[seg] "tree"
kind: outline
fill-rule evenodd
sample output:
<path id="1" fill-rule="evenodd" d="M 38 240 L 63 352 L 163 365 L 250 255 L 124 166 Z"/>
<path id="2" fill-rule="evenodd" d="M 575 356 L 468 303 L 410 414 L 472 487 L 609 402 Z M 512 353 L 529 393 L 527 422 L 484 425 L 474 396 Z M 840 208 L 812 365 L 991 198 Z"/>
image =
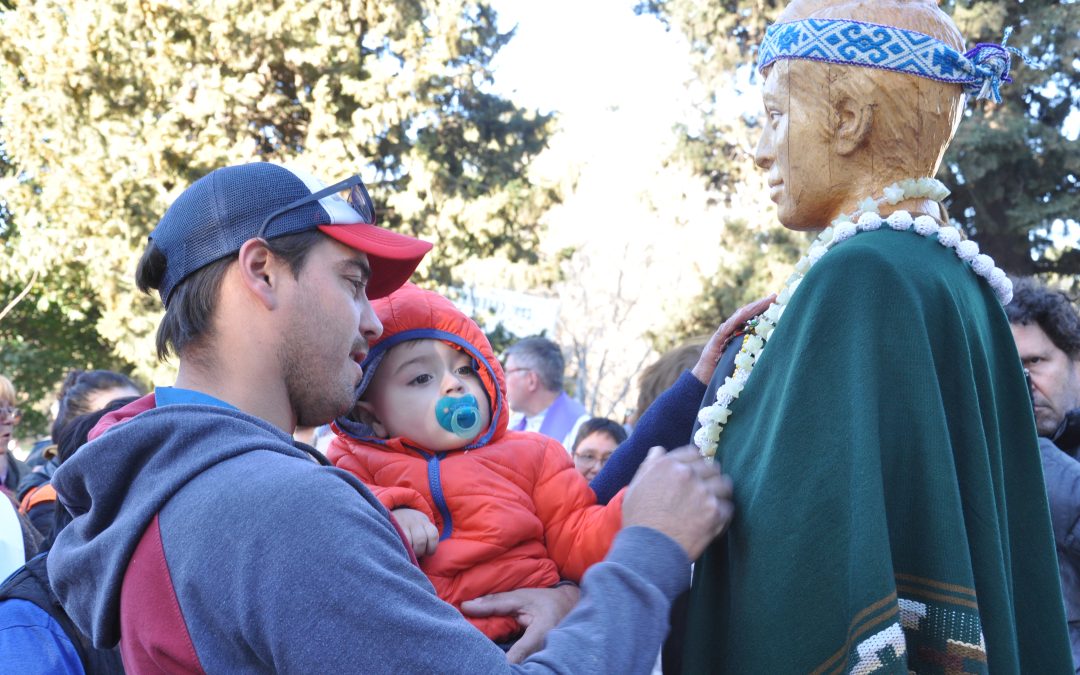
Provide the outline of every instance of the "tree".
<path id="1" fill-rule="evenodd" d="M 74 363 L 87 369 L 100 368 L 129 371 L 131 366 L 112 355 L 111 345 L 101 339 L 95 327 L 101 313 L 88 300 L 92 295 L 87 288 L 71 288 L 63 303 L 50 302 L 42 293 L 42 280 L 35 270 L 18 269 L 13 266 L 0 273 L 0 372 L 15 384 L 18 404 L 24 410 L 18 431 L 23 435 L 41 435 L 46 431 L 48 423 L 47 409 L 60 383 Z M 7 204 L 0 194 L 0 251 L 6 260 L 13 259 L 11 238 L 14 222 Z M 15 169 L 0 141 L 0 178 L 15 175 Z"/>
<path id="2" fill-rule="evenodd" d="M 82 369 L 106 369 L 129 373 L 132 366 L 113 354 L 110 344 L 102 340 L 96 329 L 101 311 L 87 299 L 93 296 L 87 288 L 70 288 L 60 302 L 44 299 L 40 286 L 30 273 L 26 279 L 11 278 L 0 285 L 0 311 L 10 306 L 10 311 L 0 318 L 0 371 L 15 384 L 24 413 L 18 429 L 21 435 L 39 435 L 46 432 L 48 423 L 47 409 L 68 371 L 75 365 Z M 26 295 L 16 304 L 12 304 L 24 291 Z"/>
<path id="3" fill-rule="evenodd" d="M 698 335 L 709 334 L 738 308 L 752 301 L 775 292 L 782 287 L 792 270 L 792 265 L 806 249 L 810 241 L 807 235 L 785 229 L 775 224 L 762 225 L 748 221 L 744 218 L 735 217 L 724 220 L 723 255 L 714 274 L 703 279 L 704 285 L 688 316 L 675 324 L 674 330 L 667 334 L 654 334 L 654 344 L 660 352 L 672 348 L 685 339 Z"/>
<path id="4" fill-rule="evenodd" d="M 1029 0 L 1025 3 L 980 0 L 955 3 L 954 18 L 969 42 L 1000 42 L 1007 26 L 1017 30 L 1008 41 L 1041 65 L 1041 71 L 1013 60 L 1013 83 L 1002 88 L 1003 104 L 970 107 L 938 175 L 952 191 L 949 212 L 1007 272 L 1023 275 L 1041 273 L 1080 274 L 1080 251 L 1055 252 L 1050 234 L 1056 220 L 1077 229 L 1077 215 L 1080 211 L 1080 154 L 1076 150 L 1076 129 L 1065 126 L 1069 116 L 1080 117 L 1080 5 L 1067 0 Z"/>
<path id="5" fill-rule="evenodd" d="M 1009 42 L 1046 67 L 1039 71 L 1014 61 L 1014 83 L 1002 88 L 1004 104 L 971 106 L 938 176 L 954 193 L 947 204 L 953 217 L 999 264 L 1015 275 L 1037 272 L 1068 274 L 1080 273 L 1080 251 L 1056 249 L 1050 231 L 1080 227 L 1076 221 L 1080 191 L 1080 154 L 1074 150 L 1076 128 L 1065 123 L 1071 114 L 1077 120 L 1080 89 L 1076 68 L 1080 65 L 1080 6 L 1072 0 L 948 0 L 942 7 L 953 15 L 969 42 L 1000 42 L 1007 25 L 1017 29 Z M 759 132 L 759 117 L 732 115 L 731 94 L 757 96 L 746 85 L 751 82 L 755 56 L 766 27 L 787 3 L 779 0 L 642 0 L 636 11 L 654 15 L 671 29 L 681 31 L 689 41 L 696 74 L 708 95 L 700 107 L 701 119 L 685 126 L 676 160 L 690 164 L 715 195 L 718 203 L 730 204 L 733 198 L 747 200 L 755 187 L 751 148 Z M 798 243 L 775 224 L 761 225 L 763 215 L 727 218 L 722 250 L 741 252 L 743 257 L 724 257 L 696 305 L 699 318 L 720 318 L 772 286 L 762 282 L 777 276 L 776 263 L 794 263 Z"/>
<path id="6" fill-rule="evenodd" d="M 618 410 L 619 403 L 624 401 L 639 372 L 653 352 L 649 344 L 637 337 L 642 334 L 642 319 L 648 320 L 655 313 L 643 311 L 640 288 L 643 279 L 635 272 L 648 266 L 634 264 L 629 243 L 625 243 L 616 258 L 623 263 L 613 267 L 596 264 L 600 261 L 588 251 L 576 251 L 563 262 L 565 280 L 556 285 L 560 299 L 577 311 L 573 315 L 560 315 L 558 341 L 567 353 L 568 390 L 593 415 L 621 421 L 626 410 Z"/>
<path id="7" fill-rule="evenodd" d="M 437 248 L 420 272 L 432 283 L 449 283 L 457 266 L 474 255 L 530 260 L 538 235 L 538 217 L 558 195 L 530 182 L 524 173 L 528 161 L 545 147 L 551 119 L 488 93 L 491 58 L 513 35 L 498 31 L 494 11 L 475 0 L 336 0 L 287 5 L 259 0 L 108 3 L 38 0 L 12 3 L 0 16 L 0 138 L 13 171 L 0 185 L 11 216 L 5 248 L 9 262 L 0 273 L 5 284 L 36 271 L 41 275 L 35 307 L 70 315 L 71 297 L 78 297 L 92 309 L 82 312 L 114 357 L 152 376 L 153 335 L 161 307 L 132 287 L 133 272 L 147 236 L 168 205 L 191 182 L 220 165 L 250 161 L 287 161 L 331 180 L 359 170 L 371 188 L 383 225 L 435 241 Z"/>

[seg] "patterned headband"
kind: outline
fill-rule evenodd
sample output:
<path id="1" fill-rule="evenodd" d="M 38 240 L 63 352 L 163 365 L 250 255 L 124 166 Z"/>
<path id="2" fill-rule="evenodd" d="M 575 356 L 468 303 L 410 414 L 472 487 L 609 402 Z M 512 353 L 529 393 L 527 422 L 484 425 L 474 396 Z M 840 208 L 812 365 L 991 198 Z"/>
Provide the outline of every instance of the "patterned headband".
<path id="1" fill-rule="evenodd" d="M 763 70 L 778 59 L 804 59 L 890 70 L 963 86 L 966 92 L 980 98 L 1000 102 L 1000 84 L 1009 81 L 1010 52 L 1020 54 L 1017 50 L 1001 45 L 981 43 L 963 55 L 930 35 L 894 27 L 843 19 L 807 19 L 769 26 L 759 51 L 758 70 Z"/>

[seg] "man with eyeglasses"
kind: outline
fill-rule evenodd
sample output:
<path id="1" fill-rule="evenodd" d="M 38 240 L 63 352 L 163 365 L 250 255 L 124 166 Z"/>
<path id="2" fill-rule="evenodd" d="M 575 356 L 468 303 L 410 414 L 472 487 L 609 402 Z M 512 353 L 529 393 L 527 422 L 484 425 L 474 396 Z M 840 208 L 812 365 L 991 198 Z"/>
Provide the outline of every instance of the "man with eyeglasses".
<path id="1" fill-rule="evenodd" d="M 157 289 L 166 309 L 156 338 L 160 357 L 173 351 L 180 359 L 177 381 L 104 418 L 88 443 L 56 472 L 54 481 L 60 500 L 75 518 L 57 539 L 47 564 L 54 588 L 74 622 L 100 646 L 119 645 L 128 672 L 499 672 L 511 669 L 502 650 L 436 597 L 396 524 L 366 487 L 290 436 L 295 427 L 323 424 L 353 407 L 368 346 L 383 330 L 368 300 L 386 295 L 405 283 L 431 245 L 376 227 L 372 202 L 358 177 L 328 187 L 302 172 L 271 164 L 251 164 L 214 170 L 181 193 L 152 233 L 136 275 L 141 290 Z M 686 567 L 722 529 L 730 513 L 730 484 L 691 450 L 655 457 L 631 485 L 623 506 L 623 527 L 607 559 L 585 574 L 581 603 L 547 638 L 546 647 L 523 664 L 532 672 L 647 672 L 663 638 L 671 599 L 688 585 Z M 528 626 L 551 627 L 550 598 L 564 590 L 525 589 L 495 605 Z"/>
<path id="2" fill-rule="evenodd" d="M 591 417 L 582 404 L 568 395 L 563 388 L 565 362 L 560 348 L 555 342 L 543 337 L 528 337 L 516 342 L 507 349 L 505 363 L 507 399 L 513 413 L 509 428 L 519 431 L 533 431 L 555 439 L 569 451 L 582 424 Z"/>

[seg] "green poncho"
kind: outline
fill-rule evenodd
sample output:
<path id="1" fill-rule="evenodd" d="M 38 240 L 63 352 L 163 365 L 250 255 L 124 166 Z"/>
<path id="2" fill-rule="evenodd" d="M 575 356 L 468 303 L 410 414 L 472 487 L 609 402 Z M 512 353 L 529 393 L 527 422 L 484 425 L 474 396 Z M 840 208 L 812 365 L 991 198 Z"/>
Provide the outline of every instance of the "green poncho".
<path id="1" fill-rule="evenodd" d="M 684 664 L 688 673 L 922 672 L 1067 673 L 1073 672 L 1035 430 L 1027 388 L 1007 320 L 989 285 L 934 239 L 885 229 L 862 234 L 836 246 L 805 276 L 739 398 L 719 443 L 718 458 L 734 480 L 736 515 L 727 536 L 713 545 L 697 565 L 691 595 Z"/>

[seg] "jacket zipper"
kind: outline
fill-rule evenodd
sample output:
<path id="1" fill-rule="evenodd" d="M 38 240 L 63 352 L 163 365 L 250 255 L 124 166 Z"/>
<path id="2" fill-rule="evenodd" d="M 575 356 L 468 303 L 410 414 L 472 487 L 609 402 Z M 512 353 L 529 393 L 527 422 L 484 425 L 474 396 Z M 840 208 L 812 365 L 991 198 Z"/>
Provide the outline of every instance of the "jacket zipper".
<path id="1" fill-rule="evenodd" d="M 429 486 L 434 501 L 443 521 L 443 528 L 439 538 L 440 542 L 450 537 L 453 529 L 452 517 L 442 489 L 441 480 L 441 460 L 446 456 L 447 452 L 430 453 L 415 447 L 406 444 L 406 447 L 422 456 L 427 461 L 427 471 Z"/>

